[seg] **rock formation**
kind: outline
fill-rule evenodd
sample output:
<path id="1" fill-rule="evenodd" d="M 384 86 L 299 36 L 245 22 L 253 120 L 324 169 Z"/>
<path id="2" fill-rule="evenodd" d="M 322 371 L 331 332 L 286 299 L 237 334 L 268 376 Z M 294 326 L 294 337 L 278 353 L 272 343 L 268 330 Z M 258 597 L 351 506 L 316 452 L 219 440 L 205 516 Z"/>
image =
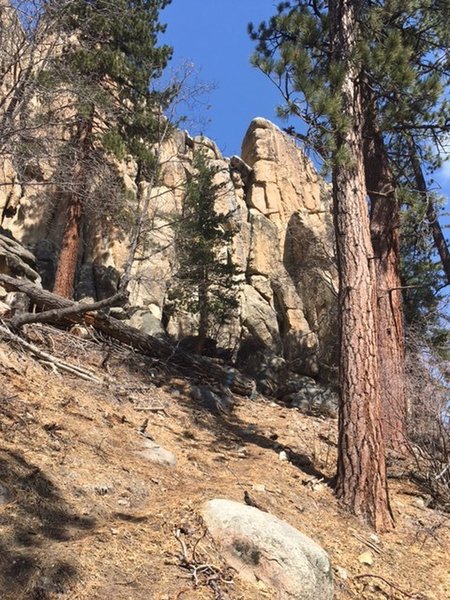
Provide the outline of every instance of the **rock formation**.
<path id="1" fill-rule="evenodd" d="M 255 584 L 262 581 L 268 592 L 280 600 L 330 600 L 334 597 L 332 571 L 330 561 L 325 551 L 311 539 L 301 533 L 287 523 L 254 507 L 223 499 L 217 499 L 207 502 L 203 509 L 203 516 L 210 533 L 221 549 L 228 563 L 239 572 L 240 576 Z"/>
<path id="2" fill-rule="evenodd" d="M 217 177 L 223 184 L 223 191 L 217 201 L 217 210 L 231 212 L 240 232 L 235 237 L 232 252 L 241 272 L 239 309 L 232 321 L 217 334 L 218 344 L 232 350 L 245 367 L 269 385 L 288 369 L 299 374 L 330 379 L 335 361 L 335 313 L 337 282 L 333 245 L 329 191 L 304 154 L 281 130 L 265 119 L 257 118 L 251 124 L 243 140 L 242 157 L 224 158 L 214 142 L 204 137 L 191 138 L 187 133 L 178 131 L 165 144 L 162 157 L 162 175 L 158 186 L 145 190 L 149 197 L 149 231 L 133 265 L 129 311 L 120 315 L 139 327 L 150 327 L 153 334 L 162 324 L 167 333 L 179 339 L 195 333 L 195 320 L 192 316 L 172 310 L 168 294 L 175 267 L 174 233 L 170 225 L 180 212 L 186 175 L 190 170 L 195 147 L 202 147 L 219 170 Z M 0 203 L 1 225 L 34 253 L 44 287 L 51 287 L 62 233 L 63 206 L 50 202 L 38 181 L 52 178 L 47 164 L 31 170 L 27 181 L 18 182 L 12 163 L 7 161 L 1 166 L 4 173 Z M 84 225 L 83 252 L 79 260 L 76 296 L 102 299 L 115 291 L 126 257 L 128 243 L 119 227 L 93 219 Z M 126 186 L 134 192 L 134 162 L 129 161 L 117 165 Z"/>

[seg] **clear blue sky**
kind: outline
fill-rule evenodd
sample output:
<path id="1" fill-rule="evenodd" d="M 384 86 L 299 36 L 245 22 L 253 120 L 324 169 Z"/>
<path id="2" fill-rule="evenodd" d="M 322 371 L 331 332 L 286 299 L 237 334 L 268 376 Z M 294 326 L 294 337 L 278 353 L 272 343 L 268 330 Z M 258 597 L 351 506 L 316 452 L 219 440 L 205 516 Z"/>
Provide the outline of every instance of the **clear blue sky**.
<path id="1" fill-rule="evenodd" d="M 225 155 L 240 154 L 241 142 L 248 126 L 254 117 L 261 116 L 283 125 L 276 117 L 276 107 L 281 101 L 279 93 L 267 78 L 258 70 L 252 67 L 249 60 L 255 46 L 247 34 L 247 24 L 251 21 L 256 24 L 275 14 L 278 0 L 173 0 L 162 14 L 161 20 L 167 23 L 167 31 L 162 41 L 174 47 L 174 57 L 172 63 L 174 67 L 186 61 L 192 61 L 197 69 L 199 78 L 206 83 L 215 84 L 215 88 L 197 108 L 196 113 L 202 117 L 199 122 L 188 127 L 193 134 L 202 133 L 214 139 Z M 436 178 L 446 196 L 450 197 L 450 161 Z M 449 223 L 448 217 L 442 222 Z M 450 202 L 446 209 L 450 211 Z"/>
<path id="2" fill-rule="evenodd" d="M 207 99 L 210 109 L 206 112 L 203 106 L 198 108 L 210 122 L 197 125 L 197 133 L 202 133 L 214 139 L 225 155 L 240 154 L 241 143 L 246 130 L 252 119 L 258 115 L 276 122 L 276 107 L 280 102 L 280 98 L 275 88 L 263 74 L 250 65 L 249 59 L 253 51 L 254 46 L 247 34 L 247 24 L 251 21 L 258 23 L 274 14 L 277 1 L 271 0 L 174 0 L 162 14 L 161 20 L 167 23 L 167 31 L 163 40 L 174 47 L 174 58 L 172 62 L 174 66 L 190 59 L 195 65 L 202 81 L 216 86 Z"/>

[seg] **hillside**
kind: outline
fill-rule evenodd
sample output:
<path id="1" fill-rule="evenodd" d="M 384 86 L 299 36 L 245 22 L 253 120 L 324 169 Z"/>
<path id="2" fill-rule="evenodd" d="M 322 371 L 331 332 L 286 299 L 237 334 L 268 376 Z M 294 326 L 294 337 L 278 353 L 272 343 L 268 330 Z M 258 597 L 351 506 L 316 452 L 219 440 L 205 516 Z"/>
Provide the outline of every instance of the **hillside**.
<path id="1" fill-rule="evenodd" d="M 259 396 L 253 400 L 235 397 L 236 407 L 230 416 L 215 412 L 191 397 L 191 382 L 163 365 L 119 345 L 110 346 L 91 331 L 81 337 L 42 324 L 27 327 L 25 337 L 56 356 L 89 369 L 106 383 L 98 384 L 58 372 L 19 349 L 1 342 L 0 541 L 0 599 L 5 600 L 116 600 L 277 599 L 277 591 L 244 581 L 240 574 L 228 568 L 217 546 L 206 531 L 200 515 L 204 502 L 218 497 L 243 502 L 245 491 L 260 508 L 284 520 L 320 544 L 328 553 L 335 570 L 336 599 L 444 600 L 450 596 L 448 565 L 450 530 L 448 516 L 428 508 L 425 494 L 401 476 L 408 465 L 397 465 L 390 483 L 396 531 L 379 537 L 341 510 L 327 482 L 335 467 L 336 420 L 317 418 Z M 151 440 L 176 455 L 176 466 L 156 464 L 140 453 Z M 198 587 L 182 558 L 184 543 L 191 565 L 206 564 L 209 569 L 198 571 Z"/>

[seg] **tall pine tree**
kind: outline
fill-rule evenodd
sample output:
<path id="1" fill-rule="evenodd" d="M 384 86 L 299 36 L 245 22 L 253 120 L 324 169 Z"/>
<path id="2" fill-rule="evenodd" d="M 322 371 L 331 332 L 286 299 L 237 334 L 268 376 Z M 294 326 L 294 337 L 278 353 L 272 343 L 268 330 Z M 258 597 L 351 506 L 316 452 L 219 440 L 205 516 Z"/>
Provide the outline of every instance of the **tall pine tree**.
<path id="1" fill-rule="evenodd" d="M 359 132 L 360 123 L 355 123 L 355 114 L 347 107 L 343 110 L 340 89 L 348 71 L 352 69 L 359 104 L 352 105 L 361 115 L 364 179 L 371 205 L 371 251 L 366 258 L 375 264 L 377 287 L 377 334 L 385 421 L 384 435 L 388 444 L 396 450 L 403 450 L 406 427 L 406 407 L 402 378 L 404 352 L 399 263 L 399 232 L 400 220 L 399 189 L 405 169 L 401 169 L 393 150 L 401 136 L 422 137 L 422 148 L 427 146 L 427 136 L 439 124 L 441 132 L 448 128 L 448 102 L 442 92 L 448 82 L 448 28 L 444 25 L 448 20 L 449 0 L 421 0 L 369 2 L 324 2 L 320 0 L 299 0 L 280 4 L 276 15 L 266 24 L 261 24 L 257 30 L 250 25 L 250 34 L 258 43 L 255 62 L 276 84 L 285 99 L 281 114 L 299 116 L 308 128 L 307 136 L 299 135 L 317 150 L 335 174 L 340 165 L 354 163 L 356 148 L 351 154 L 347 145 L 339 143 L 341 132 L 350 127 Z M 344 33 L 351 47 L 346 60 L 335 60 L 336 34 L 347 11 L 353 12 L 353 30 Z M 360 215 L 354 212 L 354 228 Z M 340 233 L 337 229 L 338 255 Z"/>
<path id="2" fill-rule="evenodd" d="M 161 75 L 171 55 L 171 48 L 158 45 L 158 36 L 165 28 L 159 21 L 159 11 L 169 4 L 171 0 L 72 0 L 63 7 L 65 17 L 60 35 L 67 39 L 66 52 L 61 56 L 53 77 L 64 85 L 72 101 L 73 118 L 77 129 L 75 137 L 72 141 L 74 159 L 73 178 L 67 200 L 67 216 L 58 263 L 54 288 L 55 293 L 68 297 L 72 295 L 80 243 L 80 235 L 85 197 L 88 192 L 92 153 L 113 153 L 121 159 L 129 153 L 137 159 L 139 178 L 144 178 L 156 168 L 151 146 L 162 118 L 162 110 L 172 91 L 156 92 L 151 86 Z"/>
<path id="3" fill-rule="evenodd" d="M 231 248 L 232 240 L 236 232 L 230 214 L 219 214 L 215 207 L 220 194 L 223 193 L 223 185 L 214 182 L 219 170 L 215 166 L 210 164 L 204 152 L 198 149 L 194 154 L 193 171 L 187 181 L 181 218 L 176 226 L 176 248 L 178 264 L 172 296 L 177 305 L 198 316 L 198 325 L 196 351 L 201 353 L 206 339 L 213 325 L 221 326 L 229 319 L 238 305 L 236 297 L 236 277 L 238 270 L 232 259 Z"/>

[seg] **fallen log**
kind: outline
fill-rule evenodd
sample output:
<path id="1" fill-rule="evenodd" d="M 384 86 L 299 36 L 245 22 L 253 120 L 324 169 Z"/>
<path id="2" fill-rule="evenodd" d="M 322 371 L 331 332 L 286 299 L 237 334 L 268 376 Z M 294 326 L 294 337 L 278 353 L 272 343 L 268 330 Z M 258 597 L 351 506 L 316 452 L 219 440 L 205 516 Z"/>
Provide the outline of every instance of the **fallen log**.
<path id="1" fill-rule="evenodd" d="M 170 341 L 148 335 L 101 312 L 89 313 L 89 324 L 102 333 L 134 348 L 145 354 L 175 365 L 192 375 L 215 380 L 222 385 L 229 377 L 230 370 L 234 376 L 230 386 L 231 391 L 242 396 L 250 396 L 254 389 L 254 382 L 235 369 L 217 363 L 210 358 L 188 354 Z M 85 322 L 87 305 L 83 305 L 83 311 L 69 310 L 58 310 L 73 307 L 76 303 L 45 290 L 24 279 L 19 279 L 0 273 L 0 284 L 8 291 L 13 291 L 25 293 L 40 311 L 53 311 L 51 322 Z"/>
<path id="2" fill-rule="evenodd" d="M 126 297 L 124 293 L 119 293 L 106 299 L 93 303 L 78 302 L 64 308 L 56 308 L 37 313 L 23 313 L 16 315 L 10 319 L 11 326 L 16 329 L 21 327 L 26 324 L 36 323 L 55 322 L 68 319 L 76 315 L 84 315 L 105 308 L 122 304 Z"/>

